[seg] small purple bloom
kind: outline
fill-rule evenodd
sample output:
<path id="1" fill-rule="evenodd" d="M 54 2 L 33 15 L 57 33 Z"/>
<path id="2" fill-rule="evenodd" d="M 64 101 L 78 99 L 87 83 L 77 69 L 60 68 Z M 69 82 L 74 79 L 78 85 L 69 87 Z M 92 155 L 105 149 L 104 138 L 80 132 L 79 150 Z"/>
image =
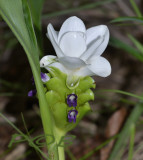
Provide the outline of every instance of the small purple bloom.
<path id="1" fill-rule="evenodd" d="M 30 90 L 28 93 L 28 96 L 31 97 L 36 95 L 37 91 L 35 88 L 34 90 Z"/>
<path id="2" fill-rule="evenodd" d="M 75 124 L 76 122 L 76 117 L 78 113 L 78 111 L 76 110 L 70 110 L 68 113 L 68 118 L 69 122 L 72 122 L 72 120 Z"/>
<path id="3" fill-rule="evenodd" d="M 42 72 L 40 73 L 41 79 L 44 83 L 50 80 L 50 77 L 45 73 Z M 32 80 L 32 85 L 35 85 L 34 77 L 32 75 L 31 82 Z"/>
<path id="4" fill-rule="evenodd" d="M 75 107 L 77 106 L 77 95 L 75 94 L 71 94 L 69 95 L 68 95 L 67 99 L 67 103 L 70 108 L 72 106 Z"/>
<path id="5" fill-rule="evenodd" d="M 50 80 L 50 77 L 45 73 L 41 72 L 41 80 L 44 82 L 46 82 Z"/>

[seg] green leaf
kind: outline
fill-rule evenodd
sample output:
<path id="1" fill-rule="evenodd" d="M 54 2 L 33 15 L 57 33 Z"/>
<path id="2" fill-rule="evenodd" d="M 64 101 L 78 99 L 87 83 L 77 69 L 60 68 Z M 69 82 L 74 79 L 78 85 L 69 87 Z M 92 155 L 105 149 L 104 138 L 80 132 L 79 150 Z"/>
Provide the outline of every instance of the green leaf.
<path id="1" fill-rule="evenodd" d="M 133 158 L 134 147 L 135 133 L 135 124 L 132 124 L 131 128 L 130 129 L 130 142 L 129 147 L 128 160 L 132 160 Z"/>
<path id="2" fill-rule="evenodd" d="M 78 160 L 85 160 L 89 159 L 90 155 L 91 156 L 101 149 L 107 145 L 109 144 L 107 143 L 109 143 L 113 140 L 117 138 L 119 135 L 116 135 L 112 137 L 107 140 L 95 148 L 94 148 L 82 157 Z"/>
<path id="3" fill-rule="evenodd" d="M 43 153 L 37 145 L 34 144 L 36 143 L 32 143 L 34 142 L 30 139 L 32 138 L 28 136 L 18 129 L 9 119 L 0 112 L 0 116 L 8 123 L 10 123 L 8 124 L 12 126 L 10 127 L 13 127 L 19 134 L 21 136 L 30 144 L 31 144 L 32 147 L 44 157 L 47 158 L 47 156 L 44 152 Z"/>
<path id="4" fill-rule="evenodd" d="M 127 16 L 129 17 L 120 17 L 115 19 L 109 22 L 111 23 L 124 22 L 129 21 L 133 21 L 141 23 L 143 23 L 143 18 L 139 17 L 131 17 Z"/>
<path id="5" fill-rule="evenodd" d="M 143 57 L 143 45 L 136 39 L 131 35 L 129 33 L 128 36 L 130 39 L 134 44 L 142 55 Z"/>
<path id="6" fill-rule="evenodd" d="M 117 142 L 116 142 L 114 147 L 110 155 L 109 156 L 108 160 L 115 160 L 115 157 L 118 157 L 118 154 L 121 152 L 118 152 L 122 149 L 122 145 L 123 147 L 127 141 L 125 140 L 128 140 L 129 136 L 130 130 L 133 124 L 136 123 L 139 118 L 143 112 L 143 103 L 141 102 L 137 104 L 132 111 L 125 124 L 120 134 L 118 140 L 117 138 Z"/>
<path id="7" fill-rule="evenodd" d="M 143 62 L 143 57 L 138 50 L 134 48 L 128 44 L 116 38 L 112 37 L 111 39 L 110 37 L 110 44 L 109 42 L 110 45 L 120 49 L 122 49 L 136 58 L 142 62 Z"/>
<path id="8" fill-rule="evenodd" d="M 7 23 L 19 41 L 23 47 L 27 55 L 33 74 L 35 82 L 39 100 L 40 110 L 44 131 L 46 135 L 53 135 L 53 123 L 51 118 L 50 109 L 49 107 L 46 99 L 44 90 L 40 75 L 40 71 L 39 56 L 38 51 L 39 53 L 39 47 L 38 49 L 36 38 L 33 27 L 32 20 L 28 4 L 27 5 L 27 0 L 0 0 L 0 13 L 2 17 Z M 55 142 L 54 144 L 50 145 L 48 145 L 49 152 L 49 154 L 54 154 L 55 158 L 59 159 L 58 158 L 57 146 Z M 48 144 L 49 140 L 47 136 L 46 140 L 47 144 Z"/>
<path id="9" fill-rule="evenodd" d="M 99 92 L 112 92 L 121 94 L 129 96 L 136 98 L 140 100 L 143 100 L 143 96 L 141 96 L 128 92 L 126 92 L 121 90 L 109 89 L 104 89 L 102 90 L 101 88 L 100 90 L 96 90 L 97 94 Z"/>
<path id="10" fill-rule="evenodd" d="M 135 12 L 138 17 L 142 17 L 142 14 L 139 9 L 134 0 L 130 0 L 130 2 Z"/>
<path id="11" fill-rule="evenodd" d="M 35 31 L 38 43 L 38 44 L 40 51 L 40 56 L 44 55 L 43 54 L 42 49 L 43 51 L 42 41 L 41 26 L 41 15 L 43 7 L 43 5 L 45 1 L 46 0 L 28 0 L 28 4 L 29 4 L 32 17 Z"/>
<path id="12" fill-rule="evenodd" d="M 81 6 L 68 9 L 64 10 L 51 13 L 48 13 L 43 16 L 44 19 L 51 17 L 63 15 L 79 11 L 84 10 L 86 10 L 98 7 L 102 5 L 116 1 L 117 0 L 103 0 L 101 1 L 96 2 L 89 4 L 89 3 L 85 5 Z"/>
<path id="13" fill-rule="evenodd" d="M 35 37 L 30 37 L 29 33 L 32 34 L 31 30 L 32 26 L 30 26 L 31 24 L 31 20 L 28 24 L 28 25 L 25 22 L 25 17 L 28 15 L 24 14 L 26 15 L 23 14 L 23 9 L 21 0 L 1 0 L 0 3 L 0 13 L 3 18 L 7 23 L 13 32 L 16 36 L 23 47 L 26 51 L 26 52 L 31 53 L 35 51 L 37 52 L 36 50 L 37 46 L 35 46 Z M 31 59 L 35 59 L 34 63 L 36 64 L 34 65 L 39 65 L 38 62 L 38 54 L 34 53 L 32 54 L 26 55 Z M 27 26 L 29 25 L 29 27 Z"/>

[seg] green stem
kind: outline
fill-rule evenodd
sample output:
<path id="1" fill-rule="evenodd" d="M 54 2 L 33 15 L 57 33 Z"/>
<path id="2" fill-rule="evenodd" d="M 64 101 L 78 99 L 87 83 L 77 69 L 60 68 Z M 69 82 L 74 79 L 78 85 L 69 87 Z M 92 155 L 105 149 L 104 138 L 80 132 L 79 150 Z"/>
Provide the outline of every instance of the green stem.
<path id="1" fill-rule="evenodd" d="M 58 147 L 59 160 L 65 160 L 65 154 L 64 147 Z"/>
<path id="2" fill-rule="evenodd" d="M 64 132 L 61 130 L 55 127 L 54 130 L 55 139 L 58 147 L 58 150 L 59 160 L 65 160 L 65 156 L 64 145 L 64 140 L 65 132 Z"/>

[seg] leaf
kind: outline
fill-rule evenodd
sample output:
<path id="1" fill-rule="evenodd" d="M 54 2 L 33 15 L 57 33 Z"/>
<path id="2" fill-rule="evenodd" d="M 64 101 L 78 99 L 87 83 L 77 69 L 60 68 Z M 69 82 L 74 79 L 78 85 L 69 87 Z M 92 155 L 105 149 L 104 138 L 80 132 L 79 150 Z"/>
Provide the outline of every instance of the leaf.
<path id="1" fill-rule="evenodd" d="M 130 129 L 130 143 L 129 147 L 128 160 L 132 160 L 133 158 L 134 147 L 135 135 L 135 124 L 132 124 L 131 128 Z"/>
<path id="2" fill-rule="evenodd" d="M 127 16 L 129 17 L 120 17 L 115 19 L 109 22 L 111 23 L 124 22 L 129 21 L 133 21 L 141 23 L 143 23 L 143 18 L 139 17 L 131 17 Z"/>
<path id="3" fill-rule="evenodd" d="M 68 9 L 60 11 L 49 13 L 45 14 L 42 18 L 46 19 L 47 18 L 57 16 L 63 15 L 79 11 L 84 10 L 85 10 L 98 7 L 102 5 L 116 1 L 117 0 L 103 0 L 101 1 L 100 1 L 92 3 L 89 4 L 89 3 L 85 5 L 81 6 Z"/>
<path id="4" fill-rule="evenodd" d="M 53 135 L 53 124 L 50 112 L 50 109 L 47 102 L 44 92 L 44 90 L 40 75 L 40 68 L 38 51 L 39 51 L 37 44 L 35 33 L 33 27 L 32 19 L 31 16 L 28 4 L 27 5 L 27 0 L 0 0 L 0 13 L 2 17 L 7 23 L 19 41 L 23 47 L 27 55 L 33 74 L 35 82 L 39 100 L 41 117 L 42 119 L 44 131 L 46 135 Z M 59 159 L 58 158 L 57 147 L 56 143 L 55 143 L 51 145 L 48 145 L 49 150 L 49 154 L 50 154 L 54 147 L 55 148 L 54 153 L 55 158 Z M 47 145 L 49 141 L 48 137 L 47 136 L 46 139 Z"/>
<path id="5" fill-rule="evenodd" d="M 10 123 L 8 124 L 12 126 L 10 127 L 13 127 L 19 134 L 19 135 L 32 145 L 32 147 L 44 157 L 47 158 L 47 156 L 44 152 L 43 153 L 37 145 L 34 144 L 36 143 L 32 143 L 34 142 L 30 139 L 32 138 L 30 137 L 25 134 L 14 125 L 5 115 L 0 112 L 0 116 L 8 123 Z"/>
<path id="6" fill-rule="evenodd" d="M 127 114 L 127 109 L 124 108 L 126 107 L 121 107 L 121 108 L 112 114 L 112 115 L 107 122 L 107 124 L 105 132 L 105 137 L 108 138 L 109 138 L 116 135 L 116 133 L 117 135 L 122 126 Z M 115 140 L 114 140 L 112 141 L 108 144 L 108 145 L 101 149 L 101 160 L 107 160 L 108 157 L 113 147 Z"/>
<path id="7" fill-rule="evenodd" d="M 142 62 L 143 62 L 143 57 L 138 50 L 137 50 L 128 44 L 124 42 L 119 40 L 119 39 L 112 37 L 110 40 L 110 45 L 120 49 L 122 49 L 128 53 L 135 57 Z"/>
<path id="8" fill-rule="evenodd" d="M 31 43 L 35 41 L 34 37 L 30 37 L 29 33 L 31 31 L 29 27 L 29 32 L 27 26 L 28 27 L 25 23 L 25 18 L 23 14 L 23 9 L 21 0 L 0 0 L 0 13 L 3 18 L 7 23 L 13 32 L 16 36 L 23 47 L 26 51 L 27 53 L 31 53 L 36 50 L 37 46 L 35 46 L 35 44 Z M 35 62 L 37 66 L 38 64 L 38 54 L 34 53 L 36 54 L 32 53 L 34 54 L 27 54 L 28 57 L 32 59 L 35 59 L 34 64 Z M 30 27 L 31 23 L 31 21 L 29 25 Z M 31 40 L 32 38 L 32 42 Z"/>
<path id="9" fill-rule="evenodd" d="M 125 124 L 121 132 L 120 133 L 116 143 L 115 144 L 115 145 L 110 155 L 109 156 L 108 160 L 115 160 L 115 157 L 119 157 L 118 156 L 120 152 L 119 152 L 125 144 L 127 141 L 125 140 L 128 140 L 129 136 L 130 130 L 133 124 L 136 123 L 139 118 L 143 112 L 143 103 L 141 102 L 137 104 L 132 111 Z"/>
<path id="10" fill-rule="evenodd" d="M 134 44 L 142 55 L 143 57 L 143 45 L 136 39 L 131 35 L 129 33 L 128 36 L 130 39 Z"/>
<path id="11" fill-rule="evenodd" d="M 142 14 L 139 9 L 134 0 L 130 0 L 130 2 L 135 12 L 138 17 L 142 17 Z"/>
<path id="12" fill-rule="evenodd" d="M 108 89 L 99 89 L 101 90 L 96 90 L 97 94 L 99 92 L 112 92 L 121 94 L 129 96 L 136 98 L 140 100 L 143 100 L 143 96 L 139 96 L 135 94 L 128 92 L 122 91 L 122 90 Z"/>
<path id="13" fill-rule="evenodd" d="M 112 137 L 101 144 L 95 148 L 90 151 L 82 157 L 78 160 L 86 160 L 95 153 L 110 143 L 110 142 L 115 139 L 120 135 L 116 135 Z"/>
<path id="14" fill-rule="evenodd" d="M 42 41 L 41 28 L 41 14 L 44 2 L 46 1 L 44 0 L 28 0 L 28 4 L 29 4 L 32 17 L 35 31 L 38 43 L 38 44 L 40 51 L 40 52 L 41 57 L 43 54 L 42 49 L 43 49 L 42 45 Z"/>

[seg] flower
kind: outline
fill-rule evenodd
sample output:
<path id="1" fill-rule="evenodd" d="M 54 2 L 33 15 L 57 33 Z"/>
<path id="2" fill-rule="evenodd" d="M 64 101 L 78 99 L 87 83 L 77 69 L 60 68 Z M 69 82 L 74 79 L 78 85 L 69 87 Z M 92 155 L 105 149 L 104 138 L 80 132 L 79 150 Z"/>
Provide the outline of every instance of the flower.
<path id="1" fill-rule="evenodd" d="M 42 82 L 46 83 L 46 82 L 50 80 L 50 77 L 45 73 L 41 72 L 40 74 Z M 36 89 L 32 89 L 34 90 L 31 90 L 28 92 L 28 96 L 31 97 L 36 95 L 37 91 Z M 31 78 L 32 84 L 33 85 L 35 85 L 34 77 Z"/>
<path id="2" fill-rule="evenodd" d="M 69 95 L 68 95 L 67 99 L 67 103 L 70 108 L 72 106 L 75 107 L 77 106 L 77 95 L 75 94 L 71 94 Z"/>
<path id="3" fill-rule="evenodd" d="M 70 110 L 68 113 L 68 118 L 69 122 L 72 122 L 72 120 L 75 124 L 76 122 L 76 117 L 78 113 L 78 111 L 76 110 Z"/>
<path id="4" fill-rule="evenodd" d="M 40 76 L 41 74 L 41 79 L 44 83 L 50 80 L 50 77 L 45 73 L 41 72 Z"/>
<path id="5" fill-rule="evenodd" d="M 35 89 L 31 90 L 28 92 L 28 96 L 31 97 L 36 95 L 37 91 L 38 90 Z"/>
<path id="6" fill-rule="evenodd" d="M 40 74 L 42 82 L 44 82 L 44 83 L 50 80 L 50 77 L 45 73 L 41 72 Z M 31 82 L 32 80 L 32 85 L 35 85 L 34 77 L 32 75 Z"/>
<path id="7" fill-rule="evenodd" d="M 108 26 L 102 25 L 92 27 L 86 30 L 85 26 L 82 20 L 74 16 L 69 18 L 63 23 L 63 24 L 59 32 L 55 31 L 52 25 L 50 23 L 47 28 L 48 31 L 47 36 L 51 42 L 54 48 L 57 55 L 57 57 L 55 56 L 50 55 L 46 56 L 43 57 L 40 62 L 40 66 L 45 68 L 49 71 L 51 66 L 56 67 L 68 75 L 75 75 L 79 77 L 98 75 L 98 76 L 105 77 L 109 76 L 111 72 L 111 67 L 109 62 L 104 58 L 101 55 L 104 51 L 107 46 L 109 39 L 109 31 L 107 27 Z"/>

